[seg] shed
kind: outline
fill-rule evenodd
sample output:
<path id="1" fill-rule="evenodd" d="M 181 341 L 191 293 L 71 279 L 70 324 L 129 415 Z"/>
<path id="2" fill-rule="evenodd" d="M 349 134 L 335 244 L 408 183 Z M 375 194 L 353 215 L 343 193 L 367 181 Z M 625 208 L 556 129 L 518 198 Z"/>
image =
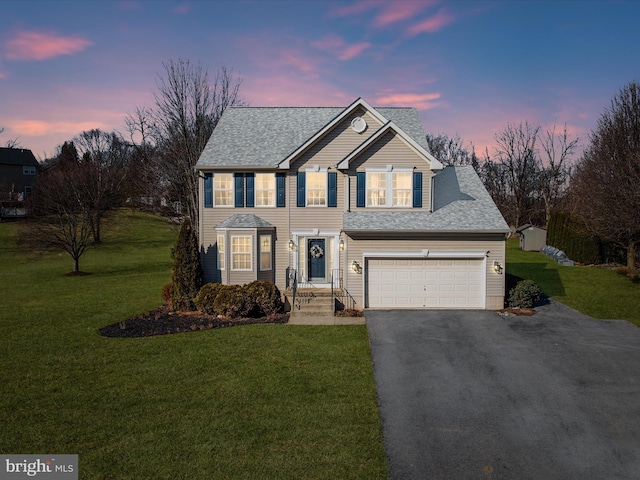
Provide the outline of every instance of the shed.
<path id="1" fill-rule="evenodd" d="M 546 244 L 546 230 L 530 224 L 525 224 L 515 230 L 520 236 L 520 249 L 527 251 L 540 251 L 542 247 Z"/>

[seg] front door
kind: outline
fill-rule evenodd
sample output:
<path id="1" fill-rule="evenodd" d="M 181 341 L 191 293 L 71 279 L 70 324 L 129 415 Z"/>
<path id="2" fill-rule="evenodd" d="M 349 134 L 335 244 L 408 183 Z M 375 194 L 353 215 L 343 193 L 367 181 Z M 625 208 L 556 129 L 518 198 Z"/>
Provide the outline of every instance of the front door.
<path id="1" fill-rule="evenodd" d="M 325 245 L 325 239 L 310 239 L 307 241 L 308 269 L 309 281 L 326 281 L 326 268 Z"/>

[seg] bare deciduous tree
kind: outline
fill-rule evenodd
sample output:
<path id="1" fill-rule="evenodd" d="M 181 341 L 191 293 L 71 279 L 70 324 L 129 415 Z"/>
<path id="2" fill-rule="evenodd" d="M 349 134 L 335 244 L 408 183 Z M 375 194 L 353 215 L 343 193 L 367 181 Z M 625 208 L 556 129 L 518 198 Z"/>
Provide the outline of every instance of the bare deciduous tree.
<path id="1" fill-rule="evenodd" d="M 511 227 L 518 227 L 524 219 L 530 212 L 536 197 L 537 186 L 539 186 L 536 151 L 536 143 L 540 127 L 531 125 L 527 122 L 517 125 L 509 124 L 500 132 L 494 136 L 497 143 L 496 153 L 498 160 L 505 168 L 507 193 L 510 198 L 507 211 L 502 211 Z"/>
<path id="2" fill-rule="evenodd" d="M 88 214 L 91 224 L 91 228 L 94 242 L 100 243 L 102 222 L 107 213 L 123 204 L 125 183 L 128 176 L 128 166 L 130 155 L 129 147 L 116 132 L 107 133 L 97 129 L 82 132 L 82 133 L 74 138 L 73 142 L 78 151 L 83 179 L 77 186 L 80 190 L 76 193 L 79 202 Z"/>
<path id="3" fill-rule="evenodd" d="M 67 164 L 64 169 L 53 168 L 43 173 L 38 179 L 35 209 L 36 214 L 20 225 L 19 232 L 21 244 L 33 251 L 51 248 L 64 251 L 73 258 L 73 273 L 80 273 L 79 262 L 81 257 L 88 247 L 91 237 L 91 219 L 87 213 L 80 204 L 76 195 L 82 188 L 84 181 L 84 176 L 81 164 Z"/>
<path id="4" fill-rule="evenodd" d="M 572 192 L 578 207 L 577 211 L 587 227 L 599 236 L 617 244 L 627 250 L 627 266 L 634 269 L 638 242 L 640 241 L 640 84 L 632 82 L 621 89 L 611 101 L 611 106 L 604 111 L 590 137 L 590 143 L 577 167 L 572 183 Z"/>
<path id="5" fill-rule="evenodd" d="M 478 171 L 479 163 L 474 150 L 473 144 L 470 143 L 470 150 L 464 147 L 464 143 L 458 134 L 451 138 L 444 134 L 432 135 L 434 134 L 427 134 L 426 139 L 432 155 L 445 165 L 471 165 Z"/>
<path id="6" fill-rule="evenodd" d="M 197 231 L 198 219 L 198 189 L 197 174 L 194 169 L 195 165 L 220 117 L 227 107 L 243 104 L 239 97 L 240 81 L 232 72 L 224 67 L 220 68 L 211 86 L 208 71 L 199 64 L 192 64 L 189 60 L 179 59 L 170 61 L 164 64 L 164 76 L 158 77 L 153 114 L 154 133 L 164 175 L 170 183 L 173 196 L 181 202 L 183 212 Z"/>
<path id="7" fill-rule="evenodd" d="M 572 156 L 576 150 L 579 138 L 571 139 L 565 123 L 562 133 L 556 133 L 556 124 L 552 128 L 546 131 L 544 138 L 540 141 L 545 155 L 540 166 L 540 194 L 544 202 L 545 210 L 545 224 L 548 224 L 552 212 L 562 194 L 567 186 L 570 177 L 571 169 L 570 161 Z"/>

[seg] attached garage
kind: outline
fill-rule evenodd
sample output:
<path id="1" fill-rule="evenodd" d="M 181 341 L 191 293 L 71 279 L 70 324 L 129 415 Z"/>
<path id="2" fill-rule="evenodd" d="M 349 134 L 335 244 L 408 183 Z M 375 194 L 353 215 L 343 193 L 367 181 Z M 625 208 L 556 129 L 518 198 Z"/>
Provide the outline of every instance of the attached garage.
<path id="1" fill-rule="evenodd" d="M 422 308 L 445 309 L 485 309 L 485 295 L 486 261 L 483 252 L 466 258 L 457 258 L 445 255 L 434 258 L 365 258 L 365 280 L 366 302 L 368 308 L 406 308 L 411 309 Z"/>

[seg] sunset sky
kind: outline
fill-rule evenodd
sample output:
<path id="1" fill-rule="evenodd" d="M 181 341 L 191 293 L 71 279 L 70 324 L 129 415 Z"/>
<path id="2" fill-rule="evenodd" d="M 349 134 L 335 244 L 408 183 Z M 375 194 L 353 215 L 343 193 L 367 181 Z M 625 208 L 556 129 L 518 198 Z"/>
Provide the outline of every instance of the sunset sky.
<path id="1" fill-rule="evenodd" d="M 124 117 L 138 106 L 152 106 L 156 81 L 166 60 L 184 58 L 206 66 L 212 75 L 222 64 L 242 77 L 241 96 L 251 106 L 346 106 L 360 96 L 374 106 L 414 106 L 419 110 L 426 132 L 458 135 L 466 142 L 473 142 L 479 155 L 494 145 L 494 135 L 508 123 L 530 122 L 545 128 L 566 123 L 571 133 L 587 140 L 600 115 L 617 91 L 629 81 L 640 81 L 640 1 L 305 1 L 27 1 L 0 0 L 0 126 L 5 128 L 0 144 L 17 137 L 22 147 L 31 149 L 40 160 L 54 154 L 59 144 L 90 128 L 124 131 Z"/>

